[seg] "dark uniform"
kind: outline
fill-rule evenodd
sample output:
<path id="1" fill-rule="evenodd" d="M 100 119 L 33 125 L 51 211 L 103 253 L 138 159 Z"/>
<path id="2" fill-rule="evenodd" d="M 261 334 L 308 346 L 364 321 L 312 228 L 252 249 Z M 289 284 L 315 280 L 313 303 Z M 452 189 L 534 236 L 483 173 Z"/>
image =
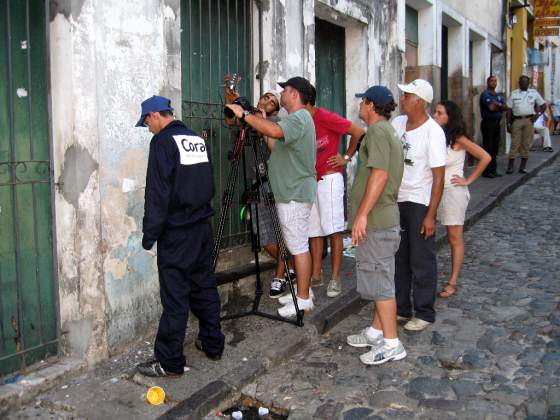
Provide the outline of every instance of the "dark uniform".
<path id="1" fill-rule="evenodd" d="M 501 134 L 501 128 L 502 110 L 494 111 L 490 110 L 490 106 L 494 101 L 504 106 L 506 102 L 502 95 L 486 90 L 480 95 L 480 110 L 482 119 L 481 124 L 481 131 L 483 138 L 483 147 L 491 155 L 491 162 L 484 171 L 485 176 L 497 175 L 497 161 L 496 159 L 499 149 Z"/>
<path id="2" fill-rule="evenodd" d="M 199 320 L 199 338 L 206 353 L 215 356 L 222 355 L 224 340 L 220 325 L 220 301 L 212 266 L 213 234 L 209 218 L 214 214 L 210 201 L 214 194 L 212 170 L 204 140 L 179 121 L 173 121 L 151 139 L 146 182 L 142 246 L 149 251 L 157 240 L 158 246 L 157 260 L 160 286 L 160 295 L 163 308 L 155 343 L 155 358 L 167 372 L 182 373 L 185 365 L 183 347 L 189 308 Z"/>

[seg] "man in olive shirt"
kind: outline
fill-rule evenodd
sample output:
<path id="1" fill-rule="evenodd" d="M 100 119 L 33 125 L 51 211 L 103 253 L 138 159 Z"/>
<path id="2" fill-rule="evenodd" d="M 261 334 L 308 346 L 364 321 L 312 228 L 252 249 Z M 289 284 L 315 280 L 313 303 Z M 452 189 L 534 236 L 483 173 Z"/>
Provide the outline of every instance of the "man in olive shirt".
<path id="1" fill-rule="evenodd" d="M 359 114 L 361 119 L 369 125 L 366 136 L 362 141 L 359 154 L 360 162 L 360 169 L 355 180 L 352 193 L 352 243 L 358 246 L 356 251 L 357 269 L 357 290 L 364 299 L 375 301 L 375 307 L 371 326 L 356 334 L 347 337 L 347 344 L 356 347 L 371 347 L 370 351 L 360 356 L 362 363 L 377 365 L 393 360 L 400 360 L 406 357 L 406 351 L 397 336 L 397 310 L 394 279 L 395 265 L 395 254 L 400 244 L 400 219 L 397 198 L 403 174 L 404 157 L 402 145 L 395 130 L 388 121 L 396 105 L 391 92 L 385 86 L 372 86 L 365 93 L 356 95 L 362 98 Z"/>
<path id="2" fill-rule="evenodd" d="M 271 153 L 268 170 L 268 177 L 275 197 L 278 215 L 284 240 L 289 251 L 294 256 L 297 286 L 297 302 L 300 310 L 312 310 L 314 306 L 310 293 L 311 259 L 308 243 L 309 219 L 311 208 L 316 196 L 316 174 L 315 170 L 316 152 L 316 140 L 314 123 L 311 116 L 305 107 L 312 95 L 311 83 L 302 77 L 294 77 L 278 85 L 284 89 L 281 94 L 281 104 L 290 114 L 277 123 L 260 118 L 245 111 L 238 105 L 227 105 L 242 122 L 249 125 L 264 135 Z M 296 309 L 292 300 L 278 310 L 279 315 L 287 318 L 296 316 Z"/>

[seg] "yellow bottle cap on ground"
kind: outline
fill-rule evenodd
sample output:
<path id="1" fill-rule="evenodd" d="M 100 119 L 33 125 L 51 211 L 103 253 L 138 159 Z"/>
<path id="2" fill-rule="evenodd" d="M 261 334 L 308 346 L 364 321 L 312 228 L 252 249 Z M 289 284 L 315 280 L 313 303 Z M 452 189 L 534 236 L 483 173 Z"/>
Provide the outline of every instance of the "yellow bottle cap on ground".
<path id="1" fill-rule="evenodd" d="M 163 403 L 165 399 L 165 393 L 163 389 L 161 387 L 157 386 L 153 386 L 148 389 L 146 396 L 147 401 L 151 404 L 154 405 L 159 405 Z"/>

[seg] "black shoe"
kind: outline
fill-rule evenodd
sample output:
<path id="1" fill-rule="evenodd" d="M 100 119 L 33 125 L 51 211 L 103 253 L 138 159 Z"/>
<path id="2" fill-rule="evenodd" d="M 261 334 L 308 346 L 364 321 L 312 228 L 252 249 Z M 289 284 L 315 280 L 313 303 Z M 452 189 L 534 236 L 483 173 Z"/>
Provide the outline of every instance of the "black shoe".
<path id="1" fill-rule="evenodd" d="M 495 178 L 495 175 L 491 173 L 483 173 L 482 176 L 486 178 L 491 178 L 489 179 Z"/>
<path id="2" fill-rule="evenodd" d="M 284 294 L 286 287 L 287 283 L 288 282 L 284 279 L 273 278 L 272 282 L 271 283 L 271 287 L 269 293 L 269 297 L 274 299 L 278 298 Z"/>
<path id="3" fill-rule="evenodd" d="M 514 170 L 514 159 L 509 159 L 508 164 L 507 171 L 506 169 L 506 174 L 512 174 Z"/>
<path id="4" fill-rule="evenodd" d="M 501 177 L 504 175 L 502 174 L 497 172 L 493 172 L 492 175 L 495 177 Z"/>
<path id="5" fill-rule="evenodd" d="M 223 351 L 218 353 L 214 354 L 207 352 L 203 343 L 198 337 L 195 341 L 195 347 L 200 351 L 205 353 L 206 357 L 214 361 L 217 361 L 221 359 Z"/>
<path id="6" fill-rule="evenodd" d="M 144 362 L 137 365 L 136 368 L 140 374 L 150 377 L 177 377 L 182 376 L 183 373 L 178 373 L 165 370 L 157 360 L 149 360 L 151 361 Z"/>
<path id="7" fill-rule="evenodd" d="M 545 147 L 543 150 L 543 151 L 548 152 L 553 152 L 553 151 L 552 147 Z"/>
<path id="8" fill-rule="evenodd" d="M 527 158 L 523 158 L 522 157 L 520 166 L 519 171 L 520 174 L 527 174 L 528 172 L 526 170 Z"/>

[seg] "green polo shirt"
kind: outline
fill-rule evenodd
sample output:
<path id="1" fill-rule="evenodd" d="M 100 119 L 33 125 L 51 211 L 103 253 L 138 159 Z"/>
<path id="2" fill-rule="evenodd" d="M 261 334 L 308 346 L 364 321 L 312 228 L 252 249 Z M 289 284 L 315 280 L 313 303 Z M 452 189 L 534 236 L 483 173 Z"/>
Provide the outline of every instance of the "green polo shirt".
<path id="1" fill-rule="evenodd" d="M 283 131 L 284 136 L 276 142 L 269 159 L 268 176 L 276 202 L 285 203 L 292 201 L 311 203 L 315 201 L 317 184 L 315 176 L 316 146 L 316 139 L 314 123 L 308 111 L 302 108 L 278 122 Z"/>
<path id="2" fill-rule="evenodd" d="M 367 228 L 377 230 L 387 229 L 400 224 L 400 219 L 397 201 L 399 188 L 401 183 L 404 167 L 404 158 L 402 145 L 395 130 L 388 121 L 383 120 L 369 126 L 365 137 L 362 141 L 359 152 L 360 166 L 353 187 L 351 196 L 352 204 L 351 218 L 352 224 L 366 190 L 367 183 L 373 167 L 388 172 L 388 179 L 385 187 L 374 207 L 367 216 Z"/>

